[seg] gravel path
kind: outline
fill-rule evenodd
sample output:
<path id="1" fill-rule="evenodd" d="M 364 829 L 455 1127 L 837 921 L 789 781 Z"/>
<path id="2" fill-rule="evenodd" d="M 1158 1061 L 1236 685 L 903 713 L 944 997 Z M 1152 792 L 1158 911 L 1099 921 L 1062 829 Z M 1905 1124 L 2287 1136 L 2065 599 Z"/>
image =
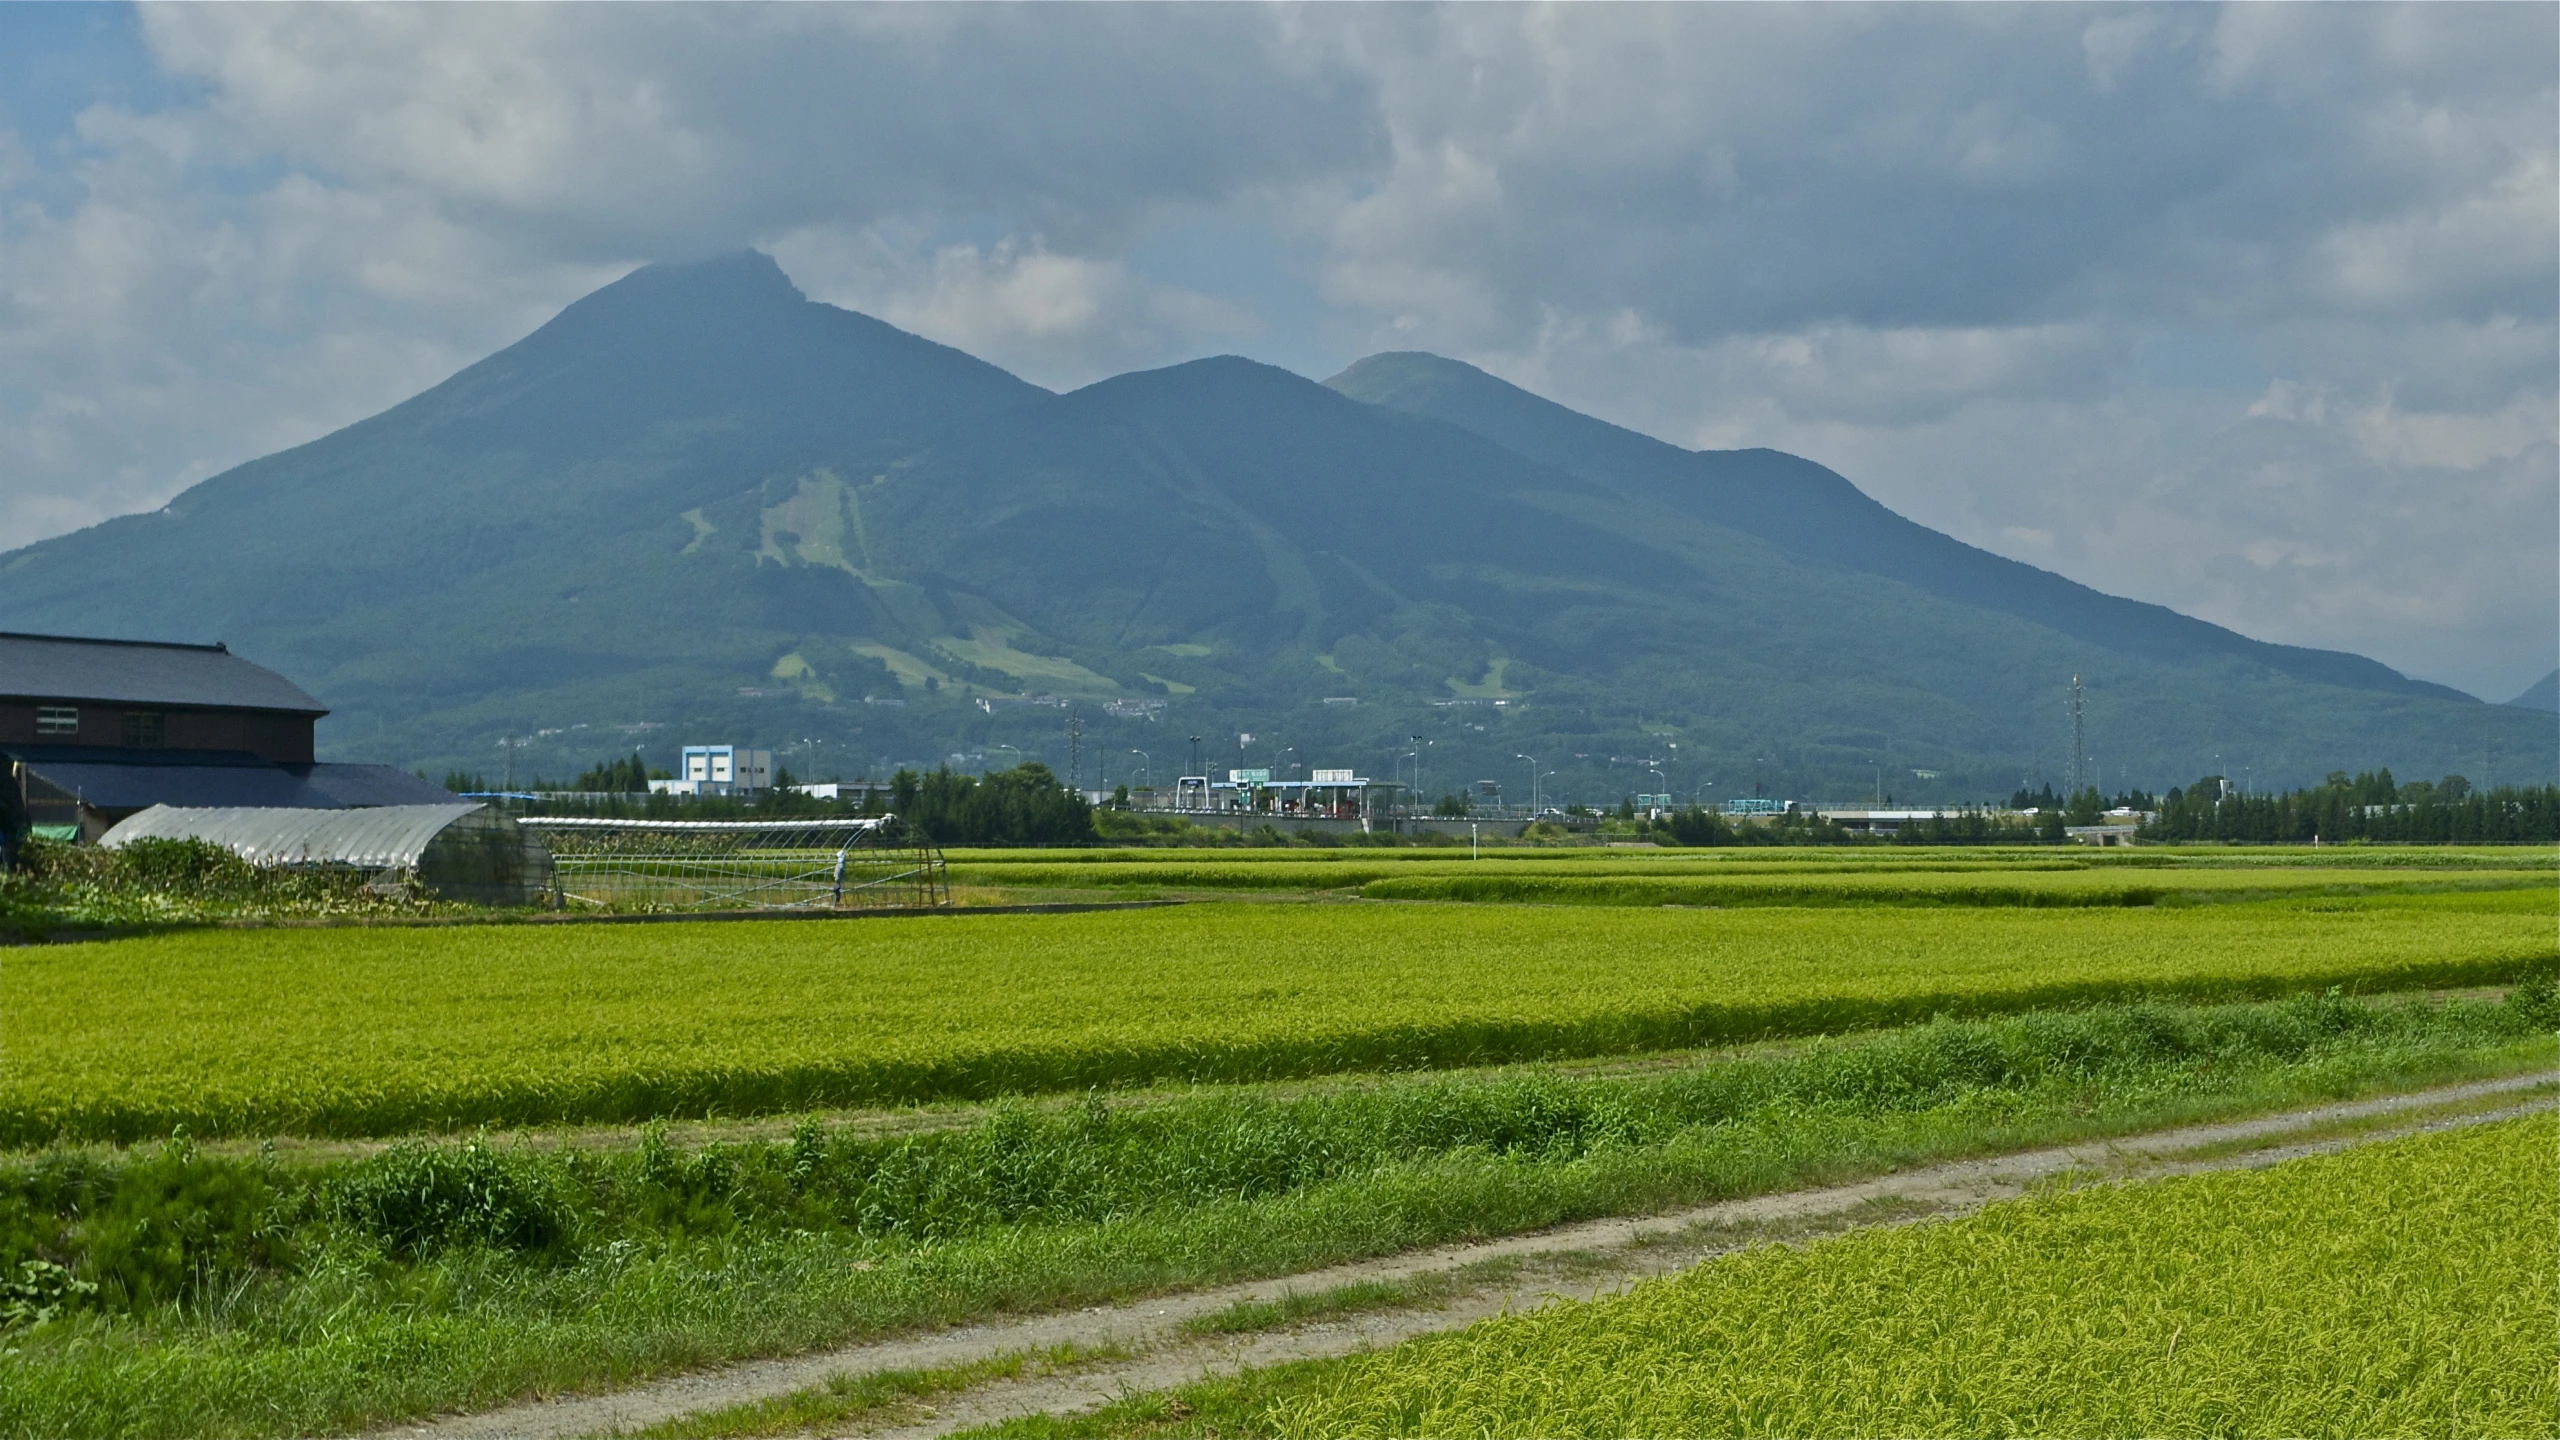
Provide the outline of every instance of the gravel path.
<path id="1" fill-rule="evenodd" d="M 2070 1171 L 2118 1179 L 2261 1165 L 2396 1134 L 2550 1108 L 2560 1077 L 2546 1072 L 2315 1108 L 2245 1121 L 2189 1127 L 1913 1169 L 1851 1184 L 1747 1198 L 1662 1215 L 1601 1220 L 1475 1244 L 1442 1247 L 1301 1274 L 1077 1311 L 1003 1320 L 668 1378 L 609 1393 L 546 1400 L 392 1429 L 385 1435 L 437 1440 L 561 1440 L 636 1428 L 686 1414 L 784 1395 L 847 1374 L 936 1368 L 1063 1345 L 1121 1347 L 1133 1358 L 986 1385 L 877 1415 L 847 1434 L 918 1440 L 1027 1413 L 1078 1411 L 1132 1391 L 1156 1389 L 1247 1366 L 1342 1354 L 1465 1325 L 1494 1314 L 1612 1290 L 1757 1239 L 1958 1212 L 2017 1195 L 2039 1180 Z M 1183 1324 L 1245 1301 L 1318 1293 L 1351 1283 L 1407 1280 L 1485 1263 L 1506 1262 L 1503 1279 L 1439 1296 L 1430 1306 L 1355 1315 L 1241 1336 L 1202 1338 Z M 2343 1135 L 2302 1134 L 2357 1121 L 2377 1126 Z M 2492 1108 L 2436 1118 L 2426 1111 L 2483 1103 Z"/>

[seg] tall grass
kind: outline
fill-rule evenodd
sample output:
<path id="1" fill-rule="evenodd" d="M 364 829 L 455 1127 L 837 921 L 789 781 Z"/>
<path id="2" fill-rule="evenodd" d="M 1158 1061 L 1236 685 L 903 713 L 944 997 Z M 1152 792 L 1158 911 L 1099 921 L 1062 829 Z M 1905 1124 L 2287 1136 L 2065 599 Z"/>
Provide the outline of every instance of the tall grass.
<path id="1" fill-rule="evenodd" d="M 304 869 L 254 865 L 221 846 L 195 840 L 153 838 L 111 850 L 32 839 L 23 844 L 17 869 L 0 869 L 0 928 L 37 939 L 55 930 L 184 923 L 249 917 L 380 916 L 461 912 L 467 907 L 439 902 L 414 885 L 373 886 L 371 873 L 340 869 Z"/>

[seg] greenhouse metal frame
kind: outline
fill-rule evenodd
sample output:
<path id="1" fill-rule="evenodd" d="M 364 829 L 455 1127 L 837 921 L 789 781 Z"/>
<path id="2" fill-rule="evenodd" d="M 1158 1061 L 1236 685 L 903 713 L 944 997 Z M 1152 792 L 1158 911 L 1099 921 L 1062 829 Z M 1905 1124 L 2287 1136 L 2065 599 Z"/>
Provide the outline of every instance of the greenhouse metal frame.
<path id="1" fill-rule="evenodd" d="M 946 908 L 951 901 L 943 855 L 917 828 L 891 815 L 863 818 L 714 821 L 573 817 L 524 817 L 517 822 L 549 846 L 561 904 L 601 911 L 861 910 Z"/>

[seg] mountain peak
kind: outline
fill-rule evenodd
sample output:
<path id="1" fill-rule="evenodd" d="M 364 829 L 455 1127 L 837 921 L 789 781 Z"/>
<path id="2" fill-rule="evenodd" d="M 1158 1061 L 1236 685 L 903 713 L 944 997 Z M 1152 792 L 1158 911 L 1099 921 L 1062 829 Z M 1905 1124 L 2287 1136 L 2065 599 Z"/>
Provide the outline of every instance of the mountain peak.
<path id="1" fill-rule="evenodd" d="M 749 249 L 694 260 L 648 264 L 572 303 L 530 335 L 400 408 L 430 427 L 460 422 L 484 439 L 512 441 L 533 452 L 586 453 L 627 443 L 629 436 L 664 425 L 746 425 L 772 438 L 823 449 L 864 431 L 908 445 L 954 421 L 1043 398 L 1047 393 L 993 366 L 864 314 L 809 300 L 768 254 Z"/>
<path id="2" fill-rule="evenodd" d="M 556 346 L 617 348 L 634 343 L 649 343 L 674 333 L 760 328 L 794 317 L 811 303 L 770 256 L 755 250 L 742 250 L 705 259 L 647 264 L 571 303 L 522 344 L 539 350 Z"/>
<path id="3" fill-rule="evenodd" d="M 654 306 L 711 304 L 757 308 L 808 303 L 805 296 L 770 255 L 750 248 L 698 259 L 646 264 L 573 303 L 562 312 L 562 319 L 589 309 L 612 309 L 636 305 Z"/>

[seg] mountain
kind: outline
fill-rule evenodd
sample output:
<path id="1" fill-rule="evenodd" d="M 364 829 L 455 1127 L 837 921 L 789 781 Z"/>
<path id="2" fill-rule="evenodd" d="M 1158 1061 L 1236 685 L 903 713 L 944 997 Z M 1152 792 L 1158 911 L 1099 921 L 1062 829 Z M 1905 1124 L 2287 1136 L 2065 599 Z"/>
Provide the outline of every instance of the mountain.
<path id="1" fill-rule="evenodd" d="M 2366 658 L 2272 645 L 1981 552 L 1898 517 L 1820 465 L 1768 451 L 1688 452 L 1561 408 L 1458 363 L 1420 355 L 1373 356 L 1325 385 L 1232 356 L 1121 376 L 1060 396 L 870 318 L 805 300 L 767 257 L 750 253 L 635 271 L 501 352 L 375 418 L 205 481 L 164 508 L 0 555 L 0 610 L 14 630 L 224 640 L 332 704 L 322 743 L 333 756 L 559 776 L 638 744 L 659 764 L 684 740 L 772 743 L 804 774 L 1040 757 L 1064 772 L 1072 702 L 1086 779 L 1235 764 L 1415 771 L 1434 793 L 1484 777 L 1553 793 L 1603 802 L 1634 790 L 1967 799 L 2063 775 L 2069 677 L 2085 677 L 2088 745 L 2107 784 L 2165 787 L 2218 769 L 2268 785 L 2379 762 L 2411 775 L 2469 771 L 2494 739 L 2500 779 L 2560 769 L 2531 716 L 2405 678 Z"/>
<path id="2" fill-rule="evenodd" d="M 1460 362 L 1422 353 L 1400 352 L 1368 357 L 1325 383 L 1354 398 L 1457 424 L 1522 454 L 1620 491 L 1762 537 L 1792 554 L 1895 580 L 1962 603 L 2010 614 L 2119 653 L 2178 663 L 2227 656 L 2312 681 L 2390 693 L 2468 700 L 2459 690 L 2410 679 L 2364 656 L 2259 642 L 2157 605 L 2110 596 L 2057 575 L 1965 544 L 1894 513 L 1824 466 L 1770 449 L 1692 452 L 1568 409 Z"/>
<path id="3" fill-rule="evenodd" d="M 2560 668 L 2554 671 L 2506 703 L 2510 706 L 2539 711 L 2560 711 Z"/>

